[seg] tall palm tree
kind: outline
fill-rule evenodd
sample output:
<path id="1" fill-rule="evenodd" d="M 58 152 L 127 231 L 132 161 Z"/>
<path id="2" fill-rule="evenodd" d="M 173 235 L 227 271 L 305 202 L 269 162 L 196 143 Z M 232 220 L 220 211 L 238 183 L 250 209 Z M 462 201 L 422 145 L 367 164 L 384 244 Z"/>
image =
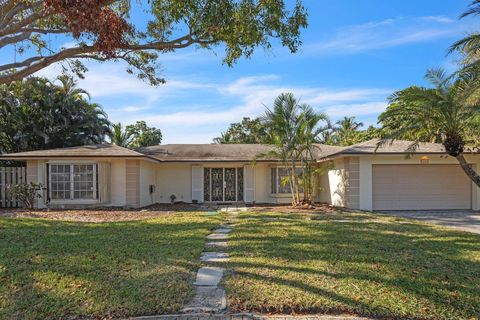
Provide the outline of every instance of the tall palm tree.
<path id="1" fill-rule="evenodd" d="M 428 70 L 425 77 L 434 87 L 430 88 L 413 86 L 394 93 L 389 99 L 390 103 L 386 111 L 379 116 L 379 122 L 383 124 L 386 136 L 380 143 L 386 143 L 392 139 L 410 139 L 415 140 L 408 150 L 413 152 L 418 148 L 419 142 L 435 140 L 443 145 L 447 154 L 456 158 L 465 172 L 473 182 L 480 186 L 480 176 L 473 170 L 464 157 L 464 152 L 468 145 L 474 145 L 477 141 L 480 124 L 479 68 L 471 68 L 448 77 L 443 70 L 439 69 Z"/>
<path id="2" fill-rule="evenodd" d="M 292 196 L 292 205 L 296 206 L 304 202 L 312 202 L 312 174 L 314 174 L 314 155 L 316 147 L 315 143 L 318 139 L 320 134 L 328 128 L 328 119 L 325 114 L 315 112 L 310 106 L 303 104 L 299 104 L 292 93 L 283 93 L 275 99 L 272 110 L 268 108 L 262 120 L 270 133 L 275 149 L 265 154 L 258 155 L 258 157 L 273 157 L 280 158 L 288 174 L 288 179 L 282 183 L 289 183 Z M 300 199 L 300 194 L 303 190 L 303 200 Z M 327 125 L 321 125 L 324 120 Z"/>
<path id="3" fill-rule="evenodd" d="M 219 137 L 214 138 L 213 141 L 216 144 L 228 144 L 232 143 L 233 138 L 231 134 L 227 131 L 225 132 L 221 132 L 221 136 Z"/>
<path id="4" fill-rule="evenodd" d="M 103 143 L 109 131 L 110 123 L 105 112 L 98 104 L 91 103 L 84 98 L 76 99 L 69 99 L 61 88 L 45 78 L 31 77 L 22 81 L 12 83 L 8 85 L 0 86 L 0 152 L 14 152 L 74 146 Z"/>
<path id="5" fill-rule="evenodd" d="M 122 124 L 120 122 L 116 124 L 112 124 L 112 128 L 110 138 L 112 143 L 119 146 L 127 148 L 130 147 L 133 142 L 134 138 L 132 134 L 127 130 L 123 128 Z"/>
<path id="6" fill-rule="evenodd" d="M 363 122 L 356 122 L 354 116 L 350 117 L 344 117 L 343 119 L 336 122 L 337 128 L 336 126 L 335 131 L 337 138 L 337 143 L 342 146 L 348 146 L 357 143 L 358 137 L 358 130 L 363 126 Z"/>
<path id="7" fill-rule="evenodd" d="M 302 186 L 304 197 L 302 202 L 311 204 L 313 201 L 313 194 L 314 190 L 313 185 L 313 176 L 319 172 L 314 160 L 316 159 L 316 153 L 319 149 L 317 145 L 315 144 L 324 133 L 330 131 L 331 127 L 330 121 L 327 115 L 321 112 L 316 112 L 311 106 L 303 104 L 305 105 L 301 105 L 301 113 L 300 117 L 302 124 L 297 134 L 297 151 L 298 155 L 301 159 L 302 167 Z"/>
<path id="8" fill-rule="evenodd" d="M 90 98 L 90 94 L 85 90 L 77 87 L 77 83 L 72 77 L 65 75 L 61 75 L 57 77 L 57 79 L 61 85 L 57 87 L 58 89 L 64 97 L 68 97 L 70 99 L 75 100 L 73 101 L 84 99 L 84 97 Z"/>
<path id="9" fill-rule="evenodd" d="M 469 34 L 464 38 L 454 43 L 450 48 L 450 53 L 456 51 L 461 53 L 465 59 L 464 63 L 468 66 L 472 64 L 476 64 L 480 59 L 480 33 L 476 32 Z M 469 6 L 467 10 L 460 16 L 460 20 L 461 19 L 472 16 L 480 16 L 480 0 L 474 0 Z"/>

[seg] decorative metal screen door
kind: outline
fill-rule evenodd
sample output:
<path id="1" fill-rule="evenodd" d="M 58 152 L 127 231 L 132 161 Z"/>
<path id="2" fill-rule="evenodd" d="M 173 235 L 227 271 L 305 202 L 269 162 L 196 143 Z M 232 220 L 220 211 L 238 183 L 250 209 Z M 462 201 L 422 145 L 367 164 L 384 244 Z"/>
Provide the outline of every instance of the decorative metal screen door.
<path id="1" fill-rule="evenodd" d="M 228 202 L 243 201 L 244 196 L 243 187 L 243 168 L 204 168 L 204 200 L 207 202 L 211 201 L 214 202 Z"/>
<path id="2" fill-rule="evenodd" d="M 223 199 L 224 183 L 223 168 L 212 168 L 211 171 L 211 201 L 224 201 Z"/>
<path id="3" fill-rule="evenodd" d="M 236 201 L 236 168 L 225 168 L 225 173 L 224 177 L 225 183 L 224 182 L 225 188 L 225 194 L 224 201 Z"/>

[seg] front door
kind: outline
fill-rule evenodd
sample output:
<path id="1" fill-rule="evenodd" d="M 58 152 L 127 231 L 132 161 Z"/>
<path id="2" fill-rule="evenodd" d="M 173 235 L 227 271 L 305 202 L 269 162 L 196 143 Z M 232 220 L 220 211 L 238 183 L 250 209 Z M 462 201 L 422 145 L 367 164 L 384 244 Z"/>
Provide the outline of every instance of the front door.
<path id="1" fill-rule="evenodd" d="M 224 193 L 224 181 L 223 168 L 212 168 L 211 171 L 211 177 L 212 181 L 211 186 L 211 201 L 216 201 L 214 202 L 223 201 Z"/>
<path id="2" fill-rule="evenodd" d="M 232 202 L 243 201 L 243 168 L 204 168 L 204 199 L 208 202 Z"/>
<path id="3" fill-rule="evenodd" d="M 236 198 L 236 168 L 225 168 L 224 171 L 225 175 L 224 176 L 224 201 L 237 201 Z"/>

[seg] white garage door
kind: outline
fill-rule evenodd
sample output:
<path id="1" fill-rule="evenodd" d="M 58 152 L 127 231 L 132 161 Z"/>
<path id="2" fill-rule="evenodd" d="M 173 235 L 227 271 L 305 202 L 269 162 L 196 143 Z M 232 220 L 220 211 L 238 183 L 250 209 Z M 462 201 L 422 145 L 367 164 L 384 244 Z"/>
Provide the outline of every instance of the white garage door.
<path id="1" fill-rule="evenodd" d="M 472 190 L 470 181 L 459 165 L 373 165 L 372 171 L 373 195 L 373 210 L 423 210 L 446 209 L 471 209 Z"/>

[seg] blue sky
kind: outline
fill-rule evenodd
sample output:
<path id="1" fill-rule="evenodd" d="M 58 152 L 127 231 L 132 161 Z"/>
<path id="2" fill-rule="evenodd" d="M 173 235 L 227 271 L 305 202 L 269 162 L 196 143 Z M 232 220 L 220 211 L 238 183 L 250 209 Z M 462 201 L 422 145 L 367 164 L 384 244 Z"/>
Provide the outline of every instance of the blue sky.
<path id="1" fill-rule="evenodd" d="M 231 68 L 221 64 L 222 50 L 204 51 L 191 48 L 161 57 L 160 61 L 167 84 L 157 87 L 152 87 L 125 73 L 125 66 L 120 63 L 88 63 L 89 71 L 79 85 L 91 93 L 93 101 L 102 104 L 112 121 L 128 124 L 138 120 L 145 120 L 149 125 L 161 128 L 164 136 L 163 143 L 208 143 L 228 127 L 229 123 L 240 121 L 243 116 L 259 116 L 280 92 L 290 91 L 305 102 L 326 113 L 334 120 L 347 116 L 355 116 L 366 124 L 375 124 L 377 115 L 386 108 L 386 97 L 395 90 L 414 84 L 424 84 L 423 75 L 427 68 L 438 67 L 454 70 L 455 56 L 447 56 L 447 49 L 451 43 L 479 27 L 477 20 L 472 18 L 459 21 L 458 17 L 470 1 L 456 0 L 368 0 L 362 1 L 304 0 L 309 12 L 309 26 L 302 34 L 304 44 L 298 53 L 292 55 L 285 49 L 275 45 L 273 50 L 266 52 L 261 49 L 249 60 L 243 59 Z M 54 67 L 38 73 L 52 78 L 59 70 Z"/>

